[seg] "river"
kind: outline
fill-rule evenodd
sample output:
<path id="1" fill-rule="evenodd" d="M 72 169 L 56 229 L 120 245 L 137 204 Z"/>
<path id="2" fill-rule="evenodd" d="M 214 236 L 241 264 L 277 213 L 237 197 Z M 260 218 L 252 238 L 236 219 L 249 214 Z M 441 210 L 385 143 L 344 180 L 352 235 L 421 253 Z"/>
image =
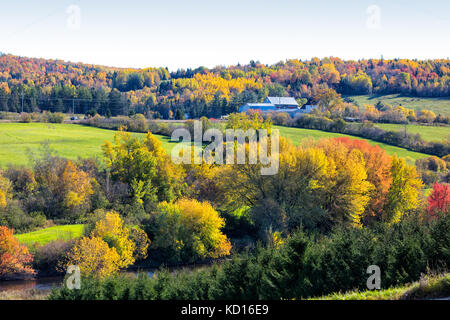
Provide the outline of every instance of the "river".
<path id="1" fill-rule="evenodd" d="M 51 277 L 37 277 L 36 279 L 26 280 L 16 280 L 0 281 L 0 292 L 11 291 L 17 291 L 34 289 L 40 291 L 46 291 L 50 290 L 54 287 L 59 287 L 62 285 L 64 277 L 62 276 L 55 276 Z M 127 270 L 120 272 L 123 273 L 132 275 L 136 275 L 139 273 L 147 273 L 151 278 L 156 273 L 158 269 L 152 268 L 143 268 L 145 269 L 133 270 Z M 188 271 L 197 269 L 205 267 L 208 264 L 197 264 L 195 265 L 188 265 L 168 268 L 166 268 L 172 272 L 175 272 L 184 270 Z"/>
<path id="2" fill-rule="evenodd" d="M 35 279 L 27 280 L 16 280 L 0 281 L 0 292 L 11 291 L 15 291 L 28 290 L 32 289 L 40 291 L 46 291 L 50 290 L 54 287 L 61 287 L 64 277 L 62 276 L 56 276 L 52 277 L 39 277 Z M 145 272 L 151 277 L 153 276 L 156 270 L 152 269 L 150 270 L 143 270 L 139 272 Z M 136 271 L 124 271 L 123 273 L 136 275 L 139 273 Z"/>

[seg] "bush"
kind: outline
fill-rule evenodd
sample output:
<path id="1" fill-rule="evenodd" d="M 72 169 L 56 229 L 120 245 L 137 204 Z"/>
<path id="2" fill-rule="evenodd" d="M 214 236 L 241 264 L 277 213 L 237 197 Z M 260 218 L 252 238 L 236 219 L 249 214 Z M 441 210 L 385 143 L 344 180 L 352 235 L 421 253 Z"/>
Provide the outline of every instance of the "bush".
<path id="1" fill-rule="evenodd" d="M 53 241 L 43 246 L 37 247 L 34 251 L 34 266 L 36 270 L 39 270 L 39 274 L 48 276 L 61 274 L 65 272 L 63 266 L 65 265 L 67 252 L 68 253 L 75 244 L 75 240 L 64 241 L 62 240 L 56 240 L 58 241 Z"/>
<path id="2" fill-rule="evenodd" d="M 17 201 L 10 201 L 6 207 L 0 209 L 0 225 L 3 225 L 13 229 L 19 233 L 23 233 L 32 231 L 38 228 L 45 226 L 47 221 L 45 217 L 42 213 L 37 212 L 33 212 L 28 214 L 21 209 Z"/>
<path id="3" fill-rule="evenodd" d="M 46 122 L 53 123 L 63 123 L 65 118 L 65 114 L 56 112 L 58 113 L 47 112 L 46 115 Z"/>
<path id="4" fill-rule="evenodd" d="M 129 130 L 135 132 L 147 132 L 148 130 L 147 120 L 143 114 L 136 114 L 131 117 L 131 120 L 129 126 Z"/>
<path id="5" fill-rule="evenodd" d="M 20 116 L 20 122 L 25 123 L 30 123 L 32 122 L 32 118 L 30 114 L 26 113 L 21 113 Z"/>
<path id="6" fill-rule="evenodd" d="M 157 257 L 162 260 L 176 263 L 183 262 L 191 262 L 208 258 L 216 258 L 228 255 L 231 248 L 230 242 L 225 235 L 220 232 L 224 225 L 224 221 L 212 207 L 208 202 L 199 202 L 195 200 L 182 199 L 177 202 L 172 204 L 165 202 L 159 204 L 157 210 L 148 221 L 144 225 L 145 230 L 149 235 L 152 242 L 151 251 L 152 257 Z"/>

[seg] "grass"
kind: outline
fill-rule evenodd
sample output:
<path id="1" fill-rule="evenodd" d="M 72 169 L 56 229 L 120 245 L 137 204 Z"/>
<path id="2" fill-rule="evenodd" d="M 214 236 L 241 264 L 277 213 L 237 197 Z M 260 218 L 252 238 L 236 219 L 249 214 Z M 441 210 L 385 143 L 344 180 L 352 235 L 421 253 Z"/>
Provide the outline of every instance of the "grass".
<path id="1" fill-rule="evenodd" d="M 84 225 L 79 224 L 75 225 L 64 225 L 51 227 L 27 233 L 14 235 L 21 244 L 29 246 L 38 243 L 44 245 L 52 241 L 59 240 L 68 240 L 78 238 L 82 236 L 84 231 Z"/>
<path id="2" fill-rule="evenodd" d="M 275 126 L 276 129 L 279 129 L 281 135 L 289 138 L 296 145 L 300 144 L 302 140 L 310 138 L 317 139 L 327 138 L 344 137 L 349 137 L 355 139 L 367 140 L 370 144 L 379 146 L 385 150 L 390 155 L 396 155 L 405 158 L 410 164 L 414 164 L 415 160 L 422 158 L 430 157 L 429 155 L 421 153 L 410 151 L 406 149 L 371 140 L 338 133 L 334 133 L 317 130 L 307 129 L 288 127 L 279 126 Z"/>
<path id="3" fill-rule="evenodd" d="M 445 115 L 450 115 L 450 98 L 447 97 L 443 98 L 434 98 L 412 97 L 404 96 L 397 94 L 393 94 L 391 95 L 371 95 L 349 96 L 349 97 L 354 99 L 358 104 L 362 108 L 364 104 L 368 104 L 375 105 L 379 101 L 390 104 L 394 106 L 401 105 L 408 108 L 413 109 L 417 112 L 423 109 L 427 109 L 433 111 L 436 115 L 440 114 Z"/>
<path id="4" fill-rule="evenodd" d="M 96 128 L 72 124 L 23 123 L 0 123 L 0 167 L 5 167 L 12 164 L 30 166 L 30 159 L 28 150 L 35 153 L 39 151 L 43 142 L 48 141 L 51 148 L 58 152 L 56 153 L 62 157 L 76 160 L 79 156 L 85 158 L 102 156 L 102 146 L 106 140 L 112 141 L 115 133 L 115 131 Z M 156 135 L 162 142 L 166 150 L 171 150 L 174 144 L 170 142 L 170 138 L 158 135 Z M 145 135 L 136 133 L 136 137 Z"/>
<path id="5" fill-rule="evenodd" d="M 51 290 L 41 290 L 31 289 L 27 289 L 25 290 L 18 290 L 6 291 L 0 292 L 0 300 L 47 300 L 47 299 L 51 292 Z"/>
<path id="6" fill-rule="evenodd" d="M 107 140 L 112 142 L 115 131 L 73 124 L 21 123 L 0 123 L 0 168 L 4 168 L 11 164 L 29 166 L 30 162 L 29 151 L 36 153 L 42 148 L 42 143 L 48 141 L 49 145 L 53 149 L 62 157 L 71 159 L 95 157 L 102 157 L 102 146 Z M 293 143 L 298 144 L 304 139 L 311 137 L 315 139 L 347 136 L 342 134 L 326 132 L 318 130 L 303 129 L 277 126 L 281 135 L 289 137 Z M 376 144 L 386 150 L 391 155 L 396 154 L 407 159 L 409 163 L 413 163 L 416 159 L 428 157 L 428 155 L 410 151 L 405 149 L 369 140 L 370 144 Z M 169 154 L 176 143 L 170 141 L 170 137 L 160 135 L 156 135 L 162 142 L 164 148 Z M 144 134 L 134 133 L 137 137 L 144 137 Z"/>
<path id="7" fill-rule="evenodd" d="M 438 142 L 442 141 L 446 139 L 450 139 L 450 126 L 433 126 L 415 125 L 411 124 L 406 126 L 406 131 L 411 134 L 420 134 L 423 140 L 431 142 Z M 397 124 L 383 124 L 379 123 L 375 125 L 384 130 L 393 131 L 400 131 L 404 132 L 405 128 L 405 125 Z"/>
<path id="8" fill-rule="evenodd" d="M 450 274 L 447 273 L 443 275 L 427 277 L 423 277 L 420 281 L 407 285 L 399 287 L 380 290 L 354 291 L 346 293 L 337 293 L 317 298 L 313 298 L 309 300 L 408 300 L 450 298 Z"/>

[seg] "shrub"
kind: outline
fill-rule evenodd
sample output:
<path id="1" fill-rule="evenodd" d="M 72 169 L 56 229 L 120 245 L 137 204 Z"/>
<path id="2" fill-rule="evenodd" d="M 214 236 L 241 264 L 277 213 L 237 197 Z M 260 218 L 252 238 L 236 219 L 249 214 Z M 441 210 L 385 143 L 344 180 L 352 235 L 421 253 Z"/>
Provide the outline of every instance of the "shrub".
<path id="1" fill-rule="evenodd" d="M 8 228 L 4 226 L 0 226 L 0 277 L 5 278 L 13 276 L 16 274 L 35 275 L 35 272 L 30 265 L 33 260 L 32 256 L 29 252 L 27 247 L 19 244 L 18 240 L 14 238 L 13 234 L 13 230 Z"/>
<path id="2" fill-rule="evenodd" d="M 46 122 L 53 123 L 63 123 L 65 118 L 65 115 L 62 113 L 57 113 L 59 112 L 54 113 L 50 112 L 47 112 L 46 115 Z"/>
<path id="3" fill-rule="evenodd" d="M 44 274 L 48 276 L 53 275 L 64 273 L 63 266 L 66 265 L 66 259 L 67 255 L 72 248 L 75 244 L 75 240 L 63 241 L 65 240 L 57 240 L 48 243 L 47 245 L 37 247 L 34 251 L 34 265 L 36 270 L 39 270 L 40 275 Z"/>
<path id="4" fill-rule="evenodd" d="M 212 207 L 208 202 L 199 202 L 195 200 L 182 199 L 176 203 L 170 203 L 164 202 L 159 204 L 156 211 L 145 225 L 146 232 L 148 233 L 152 241 L 152 245 L 151 249 L 154 255 L 161 257 L 164 261 L 181 262 L 192 262 L 200 259 L 221 257 L 229 254 L 231 246 L 225 235 L 221 233 L 221 229 L 224 225 L 224 221 Z"/>
<path id="5" fill-rule="evenodd" d="M 8 227 L 13 229 L 20 233 L 29 232 L 35 230 L 36 228 L 43 227 L 47 222 L 46 218 L 42 213 L 38 212 L 33 212 L 29 214 L 23 211 L 19 204 L 16 200 L 14 200 L 9 202 L 7 206 L 3 208 L 0 208 L 0 225 L 8 226 Z"/>
<path id="6" fill-rule="evenodd" d="M 91 237 L 93 238 L 84 237 L 78 241 L 76 245 L 70 250 L 67 256 L 67 261 L 64 266 L 64 269 L 71 265 L 79 266 L 81 274 L 88 276 L 93 276 L 101 278 L 117 273 L 119 271 L 121 264 L 121 258 L 114 247 L 112 248 L 102 239 L 98 237 Z"/>
<path id="7" fill-rule="evenodd" d="M 129 128 L 130 131 L 139 132 L 147 132 L 148 128 L 147 121 L 144 115 L 142 114 L 137 114 L 133 116 L 132 115 L 130 123 Z"/>
<path id="8" fill-rule="evenodd" d="M 31 123 L 32 121 L 32 116 L 30 114 L 26 113 L 21 113 L 20 116 L 20 122 L 25 123 Z"/>

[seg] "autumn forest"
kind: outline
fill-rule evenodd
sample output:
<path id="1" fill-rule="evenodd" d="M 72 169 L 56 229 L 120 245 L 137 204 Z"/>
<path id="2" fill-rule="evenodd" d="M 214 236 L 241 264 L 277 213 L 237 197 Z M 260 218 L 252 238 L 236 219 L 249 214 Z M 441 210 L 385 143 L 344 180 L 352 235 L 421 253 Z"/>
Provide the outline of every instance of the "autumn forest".
<path id="1" fill-rule="evenodd" d="M 316 58 L 306 61 L 292 59 L 272 65 L 265 65 L 253 60 L 247 65 L 220 66 L 210 69 L 204 67 L 170 72 L 165 68 L 124 69 L 60 61 L 21 57 L 4 54 L 0 56 L 0 111 L 27 112 L 38 110 L 47 110 L 53 112 L 98 113 L 102 115 L 126 115 L 130 112 L 141 113 L 151 112 L 152 116 L 167 119 L 183 114 L 188 114 L 192 118 L 204 116 L 218 118 L 223 115 L 238 111 L 239 106 L 248 102 L 261 102 L 266 96 L 292 96 L 299 100 L 301 104 L 317 104 L 317 95 L 324 90 L 331 89 L 342 95 L 393 94 L 421 97 L 449 97 L 450 61 L 443 59 L 438 60 L 376 59 L 353 61 L 347 61 L 332 57 L 321 59 Z"/>

